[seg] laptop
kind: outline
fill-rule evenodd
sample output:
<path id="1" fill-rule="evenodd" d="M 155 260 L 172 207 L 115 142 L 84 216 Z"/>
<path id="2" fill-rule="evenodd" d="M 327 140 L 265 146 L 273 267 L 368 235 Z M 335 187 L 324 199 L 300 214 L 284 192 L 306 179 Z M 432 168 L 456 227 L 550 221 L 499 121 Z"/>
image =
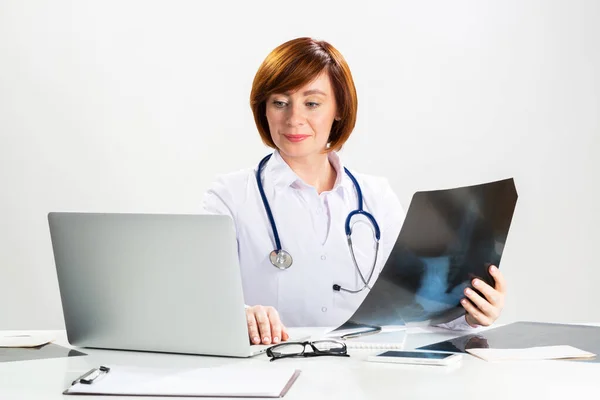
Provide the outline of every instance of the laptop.
<path id="1" fill-rule="evenodd" d="M 239 357 L 249 357 L 265 352 L 269 345 L 251 345 L 248 336 L 235 230 L 231 218 L 223 215 L 184 215 L 50 212 L 48 218 L 51 238 L 68 340 L 70 344 L 81 347 Z M 305 339 L 295 335 L 292 328 L 289 341 Z"/>

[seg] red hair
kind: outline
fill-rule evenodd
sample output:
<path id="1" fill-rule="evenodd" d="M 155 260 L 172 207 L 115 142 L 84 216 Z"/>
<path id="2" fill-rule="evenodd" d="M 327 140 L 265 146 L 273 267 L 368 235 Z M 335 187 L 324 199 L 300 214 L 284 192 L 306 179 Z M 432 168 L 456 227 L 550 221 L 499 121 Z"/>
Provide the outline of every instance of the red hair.
<path id="1" fill-rule="evenodd" d="M 250 104 L 253 112 L 256 125 L 263 141 L 268 147 L 277 148 L 271 136 L 266 115 L 266 102 L 271 94 L 292 91 L 312 81 L 324 70 L 328 73 L 332 85 L 337 107 L 337 116 L 341 119 L 333 122 L 328 142 L 328 151 L 340 150 L 353 131 L 356 121 L 358 103 L 356 90 L 349 67 L 340 52 L 327 42 L 323 41 L 317 41 L 311 38 L 303 37 L 288 41 L 280 45 L 269 54 L 258 69 L 253 82 L 250 98 Z"/>

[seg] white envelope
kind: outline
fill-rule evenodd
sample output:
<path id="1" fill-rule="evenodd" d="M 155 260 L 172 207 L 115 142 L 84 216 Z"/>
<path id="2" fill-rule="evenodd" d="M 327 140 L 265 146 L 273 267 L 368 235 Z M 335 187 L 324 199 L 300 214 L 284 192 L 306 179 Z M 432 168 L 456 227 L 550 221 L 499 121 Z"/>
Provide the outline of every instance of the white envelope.
<path id="1" fill-rule="evenodd" d="M 558 346 L 546 346 L 517 349 L 504 349 L 482 348 L 476 348 L 466 349 L 467 352 L 471 354 L 487 361 L 497 361 L 534 360 L 566 359 L 589 358 L 597 356 L 595 354 L 566 345 Z"/>

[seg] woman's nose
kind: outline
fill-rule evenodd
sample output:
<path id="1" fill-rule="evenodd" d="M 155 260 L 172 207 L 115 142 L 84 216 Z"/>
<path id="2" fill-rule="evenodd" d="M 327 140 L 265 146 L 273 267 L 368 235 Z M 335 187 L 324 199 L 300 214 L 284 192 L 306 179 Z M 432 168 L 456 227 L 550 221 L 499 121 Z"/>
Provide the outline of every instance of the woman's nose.
<path id="1" fill-rule="evenodd" d="M 286 120 L 286 124 L 291 127 L 295 126 L 299 126 L 303 124 L 305 120 L 305 117 L 301 108 L 296 106 L 293 106 L 288 109 L 288 114 Z"/>

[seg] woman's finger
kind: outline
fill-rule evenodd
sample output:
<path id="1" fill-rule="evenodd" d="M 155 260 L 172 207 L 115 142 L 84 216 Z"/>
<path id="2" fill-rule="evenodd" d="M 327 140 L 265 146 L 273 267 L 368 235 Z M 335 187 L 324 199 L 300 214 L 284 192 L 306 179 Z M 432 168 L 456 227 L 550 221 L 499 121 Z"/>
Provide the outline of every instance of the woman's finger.
<path id="1" fill-rule="evenodd" d="M 492 265 L 489 269 L 490 274 L 491 274 L 494 279 L 495 283 L 494 287 L 497 291 L 503 295 L 506 294 L 507 287 L 505 278 L 504 277 L 501 271 L 494 265 Z"/>
<path id="2" fill-rule="evenodd" d="M 256 344 L 260 344 L 261 341 L 259 333 L 256 319 L 252 310 L 249 308 L 246 310 L 246 314 L 248 329 L 249 338 L 251 343 Z"/>
<path id="3" fill-rule="evenodd" d="M 462 299 L 461 304 L 465 309 L 477 323 L 477 324 L 485 326 L 489 326 L 491 323 L 490 319 L 484 314 L 467 299 Z"/>
<path id="4" fill-rule="evenodd" d="M 289 339 L 289 335 L 286 327 L 282 325 L 282 341 L 287 341 Z"/>
<path id="5" fill-rule="evenodd" d="M 278 313 L 275 308 L 271 307 L 267 307 L 267 314 L 270 321 L 271 328 L 272 342 L 273 344 L 279 343 L 282 338 L 282 328 L 283 326 L 280 320 Z"/>
<path id="6" fill-rule="evenodd" d="M 479 279 L 474 279 L 472 282 L 473 286 L 478 290 L 484 295 L 486 300 L 493 306 L 499 308 L 503 308 L 503 294 L 495 289 L 485 282 Z"/>
<path id="7" fill-rule="evenodd" d="M 473 290 L 469 288 L 465 288 L 464 292 L 467 297 L 471 302 L 473 304 L 478 308 L 481 313 L 493 321 L 496 319 L 496 308 L 485 299 L 478 294 Z"/>
<path id="8" fill-rule="evenodd" d="M 254 311 L 254 315 L 256 319 L 258 325 L 258 329 L 260 333 L 261 340 L 263 344 L 271 344 L 271 328 L 269 318 L 267 313 L 264 307 L 260 306 L 253 307 Z"/>

